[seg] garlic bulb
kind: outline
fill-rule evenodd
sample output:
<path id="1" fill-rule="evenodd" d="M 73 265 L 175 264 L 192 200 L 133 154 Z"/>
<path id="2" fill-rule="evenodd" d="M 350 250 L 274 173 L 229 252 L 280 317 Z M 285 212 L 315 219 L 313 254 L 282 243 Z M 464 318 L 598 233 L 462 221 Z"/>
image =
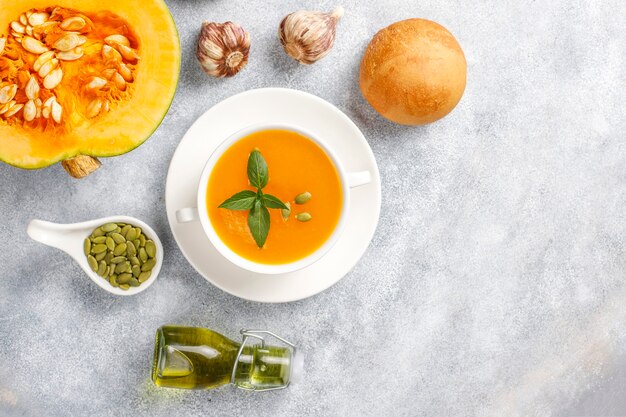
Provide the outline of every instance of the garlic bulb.
<path id="1" fill-rule="evenodd" d="M 338 6 L 332 13 L 326 13 L 314 11 L 297 11 L 286 16 L 282 21 L 279 28 L 279 34 L 281 42 L 287 54 L 302 64 L 312 64 L 327 55 L 330 51 L 334 43 L 337 23 L 343 15 L 344 11 L 342 7 Z"/>
<path id="2" fill-rule="evenodd" d="M 249 33 L 240 26 L 232 22 L 218 23 L 205 21 L 202 25 L 198 41 L 196 55 L 204 71 L 209 75 L 220 78 L 233 76 L 239 72 L 247 63 L 250 46 L 250 38 Z"/>

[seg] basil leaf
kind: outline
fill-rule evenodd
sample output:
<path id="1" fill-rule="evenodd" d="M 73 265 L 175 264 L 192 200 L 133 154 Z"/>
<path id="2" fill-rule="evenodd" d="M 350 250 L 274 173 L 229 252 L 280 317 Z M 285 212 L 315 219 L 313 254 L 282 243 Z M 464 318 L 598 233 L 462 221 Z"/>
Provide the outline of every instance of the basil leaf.
<path id="1" fill-rule="evenodd" d="M 267 238 L 270 227 L 270 215 L 268 209 L 263 205 L 261 201 L 256 200 L 253 207 L 248 214 L 248 225 L 253 237 L 259 248 L 262 248 Z"/>
<path id="2" fill-rule="evenodd" d="M 254 191 L 249 190 L 245 190 L 235 194 L 218 206 L 220 208 L 228 209 L 233 210 L 248 210 L 253 208 L 257 195 Z"/>
<path id="3" fill-rule="evenodd" d="M 274 196 L 269 194 L 263 194 L 262 199 L 262 201 L 267 208 L 276 209 L 288 209 L 288 208 L 281 200 Z"/>
<path id="4" fill-rule="evenodd" d="M 247 170 L 247 174 L 251 185 L 256 188 L 261 189 L 267 185 L 268 181 L 268 168 L 265 160 L 261 154 L 258 150 L 253 150 L 250 154 L 248 161 Z"/>

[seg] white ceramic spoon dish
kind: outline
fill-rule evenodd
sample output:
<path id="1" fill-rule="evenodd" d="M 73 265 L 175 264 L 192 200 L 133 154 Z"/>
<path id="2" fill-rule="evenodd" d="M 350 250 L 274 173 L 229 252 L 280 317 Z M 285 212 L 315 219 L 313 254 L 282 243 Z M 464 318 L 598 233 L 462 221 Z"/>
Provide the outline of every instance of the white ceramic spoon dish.
<path id="1" fill-rule="evenodd" d="M 80 266 L 91 280 L 103 289 L 117 295 L 135 295 L 147 289 L 156 279 L 160 271 L 163 260 L 163 247 L 157 235 L 152 228 L 139 219 L 127 216 L 112 216 L 79 223 L 67 224 L 61 224 L 40 220 L 32 220 L 29 224 L 27 230 L 28 235 L 34 240 L 52 247 L 62 250 L 72 257 Z M 90 235 L 94 229 L 107 223 L 125 223 L 140 227 L 147 238 L 154 241 L 156 248 L 156 263 L 152 270 L 151 276 L 137 287 L 131 287 L 127 290 L 114 287 L 105 279 L 101 277 L 90 268 L 83 250 L 84 239 Z"/>

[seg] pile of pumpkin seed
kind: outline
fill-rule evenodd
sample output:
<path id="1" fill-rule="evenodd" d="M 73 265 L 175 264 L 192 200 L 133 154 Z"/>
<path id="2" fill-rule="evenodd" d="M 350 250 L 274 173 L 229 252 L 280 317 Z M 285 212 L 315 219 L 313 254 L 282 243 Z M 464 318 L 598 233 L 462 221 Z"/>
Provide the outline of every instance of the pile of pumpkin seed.
<path id="1" fill-rule="evenodd" d="M 95 229 L 84 242 L 84 251 L 91 269 L 103 278 L 108 280 L 112 286 L 127 290 L 131 287 L 137 287 L 149 278 L 156 263 L 156 244 L 143 234 L 141 228 L 126 223 L 107 223 Z"/>

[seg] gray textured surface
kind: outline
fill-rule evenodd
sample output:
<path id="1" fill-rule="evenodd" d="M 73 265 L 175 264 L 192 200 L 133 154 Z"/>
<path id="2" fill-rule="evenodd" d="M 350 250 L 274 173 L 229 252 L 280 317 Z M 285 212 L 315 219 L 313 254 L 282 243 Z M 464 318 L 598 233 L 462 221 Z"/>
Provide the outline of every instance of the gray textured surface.
<path id="1" fill-rule="evenodd" d="M 348 0 L 334 52 L 317 65 L 305 68 L 291 63 L 279 48 L 275 32 L 282 14 L 304 7 L 331 8 L 331 2 L 239 0 L 169 1 L 180 32 L 184 54 L 181 83 L 171 110 L 152 140 L 128 155 L 105 161 L 105 166 L 85 181 L 70 180 L 60 166 L 29 172 L 1 165 L 0 236 L 0 416 L 132 416 L 295 415 L 319 416 L 518 415 L 626 415 L 626 250 L 626 116 L 623 103 L 626 81 L 624 7 L 623 1 L 477 2 L 393 0 L 370 2 Z M 187 264 L 171 237 L 164 210 L 164 183 L 169 160 L 186 129 L 207 107 L 235 93 L 262 86 L 293 87 L 318 94 L 346 112 L 365 133 L 378 160 L 383 180 L 383 213 L 375 239 L 360 264 L 335 287 L 310 299 L 283 305 L 263 305 L 239 300 L 212 287 Z M 443 23 L 458 37 L 469 63 L 468 87 L 459 107 L 448 118 L 424 128 L 403 128 L 382 120 L 363 102 L 356 85 L 359 57 L 372 34 L 393 21 L 412 16 L 426 17 Z M 308 352 L 305 382 L 284 392 L 251 394 L 226 388 L 208 392 L 156 389 L 149 379 L 154 329 L 167 322 L 211 327 L 234 337 L 241 326 L 268 328 L 294 340 Z M 31 217 L 67 223 L 116 213 L 141 217 L 160 233 L 168 255 L 160 278 L 149 290 L 133 298 L 117 298 L 99 289 L 62 253 L 28 240 L 24 228 Z M 233 80 L 207 81 L 192 54 L 196 32 L 202 19 L 239 21 L 253 34 L 251 64 Z"/>

